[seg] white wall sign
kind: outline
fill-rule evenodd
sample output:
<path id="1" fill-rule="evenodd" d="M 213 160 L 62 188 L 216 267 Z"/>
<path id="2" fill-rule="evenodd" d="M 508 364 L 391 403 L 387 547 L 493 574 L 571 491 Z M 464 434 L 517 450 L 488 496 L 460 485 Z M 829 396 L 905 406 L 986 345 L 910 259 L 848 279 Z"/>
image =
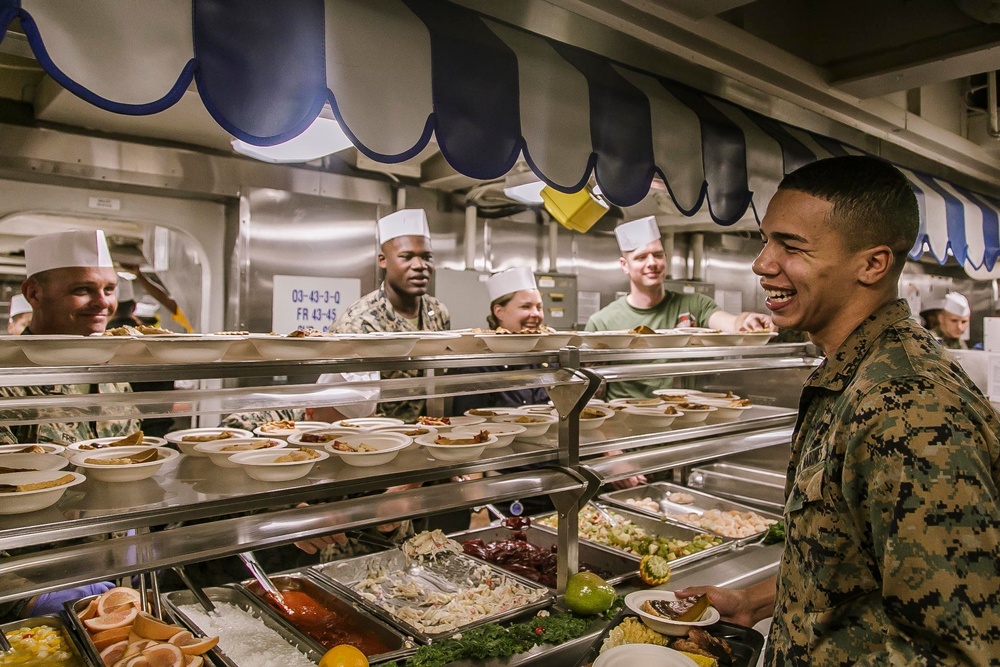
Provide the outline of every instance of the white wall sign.
<path id="1" fill-rule="evenodd" d="M 90 196 L 88 199 L 88 207 L 92 209 L 115 211 L 119 211 L 121 208 L 121 200 L 115 198 Z"/>
<path id="2" fill-rule="evenodd" d="M 324 331 L 329 330 L 336 318 L 352 304 L 360 298 L 360 280 L 351 278 L 334 278 L 303 276 L 275 275 L 273 285 L 272 316 L 272 331 L 284 334 L 296 329 L 314 328 Z"/>

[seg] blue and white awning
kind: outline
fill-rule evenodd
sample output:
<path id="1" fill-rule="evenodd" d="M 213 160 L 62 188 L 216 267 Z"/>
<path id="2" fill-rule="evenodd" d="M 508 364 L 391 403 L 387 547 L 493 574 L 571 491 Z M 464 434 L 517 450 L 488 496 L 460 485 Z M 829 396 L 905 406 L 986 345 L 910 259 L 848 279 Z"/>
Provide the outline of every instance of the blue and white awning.
<path id="1" fill-rule="evenodd" d="M 445 159 L 460 173 L 481 180 L 500 179 L 522 156 L 545 183 L 564 192 L 576 192 L 594 176 L 608 201 L 629 207 L 644 198 L 657 175 L 666 183 L 679 211 L 690 215 L 706 206 L 715 222 L 730 226 L 751 208 L 759 219 L 784 174 L 819 157 L 860 152 L 824 137 L 773 120 L 674 82 L 440 0 L 88 0 L 81 2 L 46 0 L 0 0 L 0 40 L 12 19 L 19 18 L 38 61 L 56 81 L 85 100 L 110 111 L 136 115 L 156 113 L 174 105 L 194 81 L 209 114 L 232 136 L 258 146 L 275 145 L 300 135 L 328 105 L 358 151 L 379 162 L 399 162 L 419 154 L 433 137 Z M 931 178 L 910 172 L 924 214 L 922 239 L 940 261 L 950 252 L 972 271 L 991 270 L 997 262 L 996 203 Z"/>

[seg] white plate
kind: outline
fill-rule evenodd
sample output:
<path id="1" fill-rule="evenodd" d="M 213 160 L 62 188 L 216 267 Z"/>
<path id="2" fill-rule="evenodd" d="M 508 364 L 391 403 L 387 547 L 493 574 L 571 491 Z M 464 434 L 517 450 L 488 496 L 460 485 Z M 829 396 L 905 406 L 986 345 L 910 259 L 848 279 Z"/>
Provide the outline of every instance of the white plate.
<path id="1" fill-rule="evenodd" d="M 293 434 L 306 431 L 331 428 L 331 424 L 327 422 L 317 421 L 295 421 L 295 428 L 278 428 L 273 426 L 268 429 L 265 424 L 258 427 L 253 430 L 254 435 L 262 437 L 269 437 L 286 438 Z"/>
<path id="2" fill-rule="evenodd" d="M 447 332 L 420 332 L 418 336 L 413 336 L 418 340 L 410 353 L 414 356 L 427 356 L 444 354 L 448 351 L 450 342 L 454 340 L 462 337 L 458 334 Z"/>
<path id="3" fill-rule="evenodd" d="M 477 337 L 479 334 L 467 330 L 451 332 L 459 335 L 458 339 L 449 339 L 448 347 L 454 352 L 460 354 L 476 354 L 489 351 L 485 341 Z"/>
<path id="4" fill-rule="evenodd" d="M 576 336 L 576 332 L 558 332 L 542 334 L 541 335 L 534 349 L 536 351 L 556 351 L 568 345 Z"/>
<path id="5" fill-rule="evenodd" d="M 256 349 L 259 356 L 265 359 L 287 359 L 292 360 L 313 359 L 352 356 L 354 348 L 353 344 L 343 336 L 317 336 L 294 338 L 282 336 L 263 334 L 251 334 L 250 341 Z"/>
<path id="6" fill-rule="evenodd" d="M 625 599 L 626 606 L 640 617 L 644 624 L 651 629 L 662 634 L 679 637 L 687 635 L 690 628 L 707 626 L 712 625 L 720 620 L 720 613 L 714 607 L 710 607 L 704 612 L 699 620 L 690 622 L 673 621 L 646 612 L 642 610 L 643 603 L 648 600 L 663 600 L 674 601 L 678 599 L 672 591 L 653 590 L 639 591 L 628 594 Z"/>
<path id="7" fill-rule="evenodd" d="M 688 345 L 692 335 L 678 332 L 662 333 L 658 332 L 651 334 L 636 334 L 630 346 L 635 349 L 649 349 L 678 348 Z"/>
<path id="8" fill-rule="evenodd" d="M 579 427 L 581 431 L 591 430 L 599 428 L 603 425 L 606 420 L 614 416 L 615 411 L 605 407 L 588 405 L 584 408 L 587 410 L 594 410 L 602 413 L 602 417 L 594 417 L 584 418 L 581 410 L 581 417 L 579 420 Z"/>
<path id="9" fill-rule="evenodd" d="M 439 432 L 437 427 L 417 424 L 403 424 L 393 426 L 381 427 L 374 429 L 373 432 L 378 433 L 384 432 L 401 434 L 409 437 L 411 441 L 407 448 L 412 449 L 420 447 L 414 440 L 416 437 L 424 435 L 435 435 Z"/>
<path id="10" fill-rule="evenodd" d="M 414 440 L 424 447 L 430 456 L 438 460 L 452 462 L 466 462 L 478 459 L 487 447 L 496 444 L 498 437 L 492 434 L 484 443 L 464 445 L 441 445 L 434 442 L 437 437 L 451 438 L 453 434 L 444 434 L 442 435 L 432 435 L 420 436 Z"/>
<path id="11" fill-rule="evenodd" d="M 634 424 L 646 428 L 666 428 L 671 426 L 681 415 L 680 411 L 674 415 L 666 415 L 663 411 L 668 405 L 664 404 L 662 408 L 644 408 L 632 406 L 626 406 L 623 412 L 627 419 Z"/>
<path id="12" fill-rule="evenodd" d="M 394 335 L 390 332 L 376 332 L 367 334 L 345 334 L 340 337 L 351 341 L 357 354 L 367 357 L 379 357 L 386 356 L 390 357 L 410 355 L 417 344 L 418 338 L 407 335 L 402 336 Z"/>
<path id="13" fill-rule="evenodd" d="M 80 452 L 71 458 L 70 462 L 79 469 L 84 469 L 87 477 L 99 481 L 114 483 L 132 482 L 146 479 L 154 476 L 165 463 L 177 458 L 180 454 L 176 450 L 160 447 L 156 448 L 158 459 L 143 463 L 114 465 L 87 463 L 87 459 L 103 459 L 124 457 L 150 448 L 143 446 L 126 447 L 128 446 L 91 451 Z"/>
<path id="14" fill-rule="evenodd" d="M 363 418 L 357 418 L 341 420 L 332 424 L 333 427 L 337 427 L 354 428 L 362 430 L 373 430 L 381 427 L 403 425 L 403 420 L 394 418 L 380 417 L 367 417 Z"/>
<path id="15" fill-rule="evenodd" d="M 541 334 L 477 334 L 476 338 L 482 340 L 491 351 L 499 353 L 521 353 L 533 350 L 543 335 Z"/>
<path id="16" fill-rule="evenodd" d="M 667 388 L 665 389 L 658 389 L 651 392 L 655 396 L 678 397 L 685 397 L 690 394 L 701 393 L 694 390 L 681 389 L 675 388 Z"/>
<path id="17" fill-rule="evenodd" d="M 476 408 L 464 411 L 464 416 L 471 417 L 481 417 L 491 421 L 496 421 L 499 417 L 512 414 L 522 414 L 522 408 L 518 407 L 490 407 L 488 408 Z"/>
<path id="18" fill-rule="evenodd" d="M 199 442 L 184 441 L 183 438 L 189 436 L 221 435 L 227 432 L 231 434 L 227 439 L 238 438 L 249 438 L 254 436 L 251 432 L 243 429 L 215 427 L 210 428 L 194 428 L 175 431 L 167 433 L 164 437 L 168 442 L 177 446 L 181 452 L 189 456 L 196 457 L 207 456 L 203 453 L 195 450 L 195 445 L 200 444 Z"/>
<path id="19" fill-rule="evenodd" d="M 558 418 L 549 414 L 522 414 L 518 415 L 510 415 L 496 418 L 497 423 L 513 423 L 523 427 L 526 429 L 524 433 L 519 435 L 517 439 L 530 438 L 537 438 L 545 435 L 551 425 L 558 423 Z M 536 421 L 530 422 L 520 422 L 516 420 L 526 418 Z"/>
<path id="20" fill-rule="evenodd" d="M 251 437 L 249 438 L 240 438 L 200 443 L 195 445 L 194 450 L 204 456 L 208 456 L 215 465 L 225 468 L 236 468 L 238 464 L 231 462 L 230 457 L 237 453 L 244 453 L 239 451 L 227 451 L 226 447 L 236 447 L 253 443 L 273 443 L 266 448 L 273 449 L 286 448 L 287 441 L 277 438 L 265 438 Z M 262 451 L 260 450 L 244 450 L 248 451 Z"/>
<path id="21" fill-rule="evenodd" d="M 742 398 L 738 395 L 733 394 L 730 392 L 708 392 L 697 390 L 690 390 L 687 392 L 691 395 L 692 399 L 703 400 L 701 399 L 724 400 L 736 400 Z"/>
<path id="22" fill-rule="evenodd" d="M 456 416 L 448 417 L 450 423 L 448 425 L 436 426 L 435 427 L 439 433 L 447 432 L 457 427 L 472 426 L 485 423 L 488 419 L 485 417 L 464 415 L 466 416 Z"/>
<path id="23" fill-rule="evenodd" d="M 454 427 L 448 435 L 451 437 L 461 437 L 464 435 L 474 435 L 484 430 L 497 437 L 497 442 L 486 448 L 502 448 L 510 445 L 517 436 L 523 434 L 526 429 L 522 426 L 510 423 L 489 422 L 484 424 Z"/>
<path id="24" fill-rule="evenodd" d="M 654 408 L 663 405 L 668 405 L 671 403 L 657 398 L 620 398 L 610 400 L 610 406 L 621 406 L 647 408 Z"/>
<path id="25" fill-rule="evenodd" d="M 73 454 L 67 451 L 66 447 L 52 443 L 25 443 L 21 444 L 0 445 L 0 454 L 9 453 L 21 453 L 21 450 L 31 447 L 39 447 L 45 450 L 45 453 L 57 454 L 68 458 Z"/>
<path id="26" fill-rule="evenodd" d="M 328 436 L 332 439 L 338 436 L 354 435 L 359 433 L 359 429 L 353 428 L 332 427 L 328 428 L 316 429 L 306 431 L 294 432 L 287 437 L 288 445 L 300 447 L 324 448 L 327 441 L 317 442 L 311 442 L 303 439 L 306 434 L 317 436 Z"/>
<path id="27" fill-rule="evenodd" d="M 633 334 L 625 332 L 580 332 L 579 335 L 581 339 L 581 347 L 592 349 L 624 349 L 629 347 L 637 334 Z"/>
<path id="28" fill-rule="evenodd" d="M 691 335 L 690 345 L 697 345 L 713 347 L 720 346 L 737 346 L 741 344 L 743 338 L 743 334 L 719 333 L 696 333 Z"/>
<path id="29" fill-rule="evenodd" d="M 70 463 L 66 457 L 56 454 L 47 454 L 29 453 L 21 454 L 14 453 L 10 454 L 0 454 L 0 467 L 13 468 L 22 468 L 34 471 L 59 470 L 64 468 Z"/>
<path id="30" fill-rule="evenodd" d="M 601 654 L 593 663 L 593 667 L 636 667 L 636 665 L 648 665 L 654 667 L 697 667 L 697 663 L 688 657 L 677 651 L 664 646 L 649 644 L 624 644 L 612 648 Z"/>
<path id="31" fill-rule="evenodd" d="M 68 473 L 60 470 L 0 474 L 0 484 L 27 484 L 58 479 L 66 475 L 72 476 L 72 481 L 57 487 L 29 491 L 5 493 L 0 496 L 0 514 L 15 514 L 35 511 L 49 507 L 57 502 L 68 488 L 84 482 L 86 478 L 83 474 L 72 472 Z"/>
<path id="32" fill-rule="evenodd" d="M 40 365 L 91 365 L 104 364 L 112 358 L 121 346 L 132 339 L 128 337 L 104 336 L 39 335 L 21 335 L 19 343 L 21 349 L 31 362 Z"/>
<path id="33" fill-rule="evenodd" d="M 334 448 L 332 443 L 325 444 L 324 448 L 327 452 L 339 456 L 346 464 L 361 467 L 367 467 L 380 465 L 391 462 L 401 450 L 405 449 L 414 441 L 411 437 L 398 433 L 383 431 L 370 431 L 343 436 L 336 440 L 354 447 L 363 444 L 378 450 L 374 452 L 345 452 Z"/>
<path id="34" fill-rule="evenodd" d="M 250 451 L 233 454 L 229 457 L 229 462 L 237 467 L 242 467 L 251 478 L 261 481 L 287 481 L 301 478 L 309 474 L 315 465 L 330 457 L 327 452 L 315 449 L 307 449 L 314 457 L 305 461 L 275 462 L 275 459 L 289 454 L 291 450 L 283 449 L 275 449 Z"/>
<path id="35" fill-rule="evenodd" d="M 746 346 L 766 345 L 772 338 L 778 336 L 777 332 L 750 333 L 744 332 L 742 335 L 742 339 L 739 345 Z"/>
<path id="36" fill-rule="evenodd" d="M 199 336 L 191 337 L 162 335 L 164 336 L 145 336 L 139 339 L 143 344 L 156 363 L 209 363 L 217 361 L 222 358 L 234 341 L 232 337 L 226 336 Z"/>
<path id="37" fill-rule="evenodd" d="M 96 451 L 106 449 L 106 447 L 93 447 L 93 445 L 108 445 L 115 442 L 123 440 L 124 436 L 119 437 L 107 437 L 90 439 L 74 442 L 67 446 L 67 450 L 74 454 L 85 451 Z M 144 447 L 162 447 L 168 445 L 168 441 L 163 438 L 144 435 L 141 444 Z"/>

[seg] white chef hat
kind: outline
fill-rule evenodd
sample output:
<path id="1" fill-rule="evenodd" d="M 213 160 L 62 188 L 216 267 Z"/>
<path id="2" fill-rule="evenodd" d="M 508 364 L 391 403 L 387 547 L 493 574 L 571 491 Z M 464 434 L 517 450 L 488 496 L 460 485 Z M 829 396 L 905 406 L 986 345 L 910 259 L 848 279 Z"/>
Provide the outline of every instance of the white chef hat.
<path id="1" fill-rule="evenodd" d="M 378 220 L 378 233 L 380 245 L 392 239 L 402 236 L 422 236 L 430 238 L 429 228 L 425 211 L 421 209 L 404 209 L 388 215 Z"/>
<path id="2" fill-rule="evenodd" d="M 26 273 L 29 277 L 50 269 L 73 267 L 104 268 L 113 268 L 113 263 L 103 230 L 73 230 L 37 236 L 27 240 L 24 246 Z"/>
<path id="3" fill-rule="evenodd" d="M 135 305 L 134 316 L 140 318 L 154 318 L 160 306 L 156 303 L 150 303 L 143 301 L 138 301 Z"/>
<path id="4" fill-rule="evenodd" d="M 116 301 L 120 303 L 124 301 L 134 301 L 135 297 L 133 285 L 133 280 L 120 276 L 116 288 Z"/>
<path id="5" fill-rule="evenodd" d="M 624 253 L 640 248 L 662 238 L 655 217 L 649 216 L 622 224 L 614 229 L 615 234 L 620 250 Z"/>
<path id="6" fill-rule="evenodd" d="M 16 294 L 11 297 L 9 312 L 9 317 L 12 318 L 20 314 L 33 312 L 32 307 L 27 300 L 22 294 Z"/>
<path id="7" fill-rule="evenodd" d="M 944 310 L 959 317 L 969 317 L 971 310 L 967 298 L 962 294 L 955 292 L 950 292 L 945 295 L 943 307 Z"/>
<path id="8" fill-rule="evenodd" d="M 488 280 L 486 284 L 490 301 L 494 301 L 503 296 L 519 291 L 537 289 L 534 273 L 530 269 L 523 267 L 517 267 L 493 274 Z"/>

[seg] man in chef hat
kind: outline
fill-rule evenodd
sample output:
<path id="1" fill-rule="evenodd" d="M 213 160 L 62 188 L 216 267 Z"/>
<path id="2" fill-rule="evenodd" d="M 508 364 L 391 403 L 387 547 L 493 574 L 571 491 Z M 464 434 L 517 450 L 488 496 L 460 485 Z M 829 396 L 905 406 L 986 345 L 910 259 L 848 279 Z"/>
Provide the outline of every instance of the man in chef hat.
<path id="1" fill-rule="evenodd" d="M 643 325 L 652 329 L 669 329 L 679 327 L 706 327 L 727 332 L 754 330 L 775 330 L 770 317 L 759 313 L 745 312 L 735 315 L 722 310 L 714 300 L 705 295 L 696 293 L 684 294 L 667 291 L 664 284 L 668 259 L 665 254 L 655 217 L 650 216 L 619 225 L 614 231 L 621 252 L 620 266 L 629 279 L 629 294 L 613 302 L 589 318 L 586 331 L 604 331 L 627 330 Z M 669 384 L 636 381 L 609 384 L 607 398 L 639 398 L 651 396 L 650 391 Z"/>
<path id="2" fill-rule="evenodd" d="M 32 316 L 32 308 L 26 299 L 22 294 L 16 294 L 11 298 L 9 310 L 9 320 L 7 328 L 9 334 L 16 335 L 21 334 L 29 324 Z"/>
<path id="3" fill-rule="evenodd" d="M 950 349 L 969 349 L 963 337 L 967 330 L 970 321 L 971 309 L 967 297 L 954 291 L 946 294 L 940 311 L 937 318 L 937 325 L 932 329 L 932 333 L 939 339 L 944 346 Z"/>
<path id="4" fill-rule="evenodd" d="M 23 335 L 90 335 L 103 333 L 107 323 L 116 306 L 115 292 L 118 279 L 103 231 L 99 230 L 74 230 L 33 237 L 24 246 L 27 277 L 22 285 L 22 293 L 33 309 L 31 324 Z M 70 442 L 99 437 L 124 436 L 139 430 L 139 422 L 135 420 L 68 423 L 50 423 L 0 427 L 0 443 L 35 442 Z M 90 383 L 81 385 L 55 385 L 0 388 L 0 398 L 21 398 L 33 396 L 63 395 L 92 393 Z M 100 393 L 116 393 L 132 391 L 127 383 L 102 383 L 97 386 Z"/>
<path id="5" fill-rule="evenodd" d="M 386 271 L 384 281 L 376 290 L 360 298 L 337 318 L 332 329 L 335 333 L 358 333 L 424 331 L 442 331 L 450 328 L 450 316 L 445 305 L 427 293 L 434 267 L 429 228 L 425 212 L 421 209 L 404 209 L 381 218 L 377 224 L 380 248 L 377 256 L 378 266 Z M 425 400 L 413 400 L 379 404 L 378 411 L 380 415 L 402 419 L 406 422 L 412 422 L 425 411 Z M 387 378 L 420 376 L 421 371 L 394 371 L 383 374 Z"/>

